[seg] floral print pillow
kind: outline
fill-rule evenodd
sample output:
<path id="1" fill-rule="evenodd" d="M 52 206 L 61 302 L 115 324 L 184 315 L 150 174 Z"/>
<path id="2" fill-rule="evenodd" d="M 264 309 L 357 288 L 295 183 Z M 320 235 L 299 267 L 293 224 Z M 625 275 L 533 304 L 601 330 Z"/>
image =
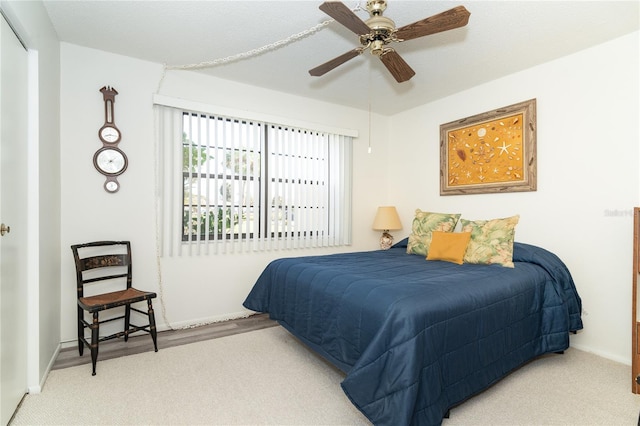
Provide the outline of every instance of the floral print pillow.
<path id="1" fill-rule="evenodd" d="M 513 257 L 513 248 L 515 228 L 519 220 L 519 214 L 511 217 L 499 219 L 472 221 L 461 219 L 462 232 L 471 232 L 471 239 L 467 247 L 464 258 L 464 263 L 485 264 L 499 264 L 505 267 L 514 268 Z"/>
<path id="2" fill-rule="evenodd" d="M 431 243 L 433 231 L 452 232 L 460 218 L 461 214 L 449 214 L 428 212 L 424 212 L 416 208 L 415 216 L 412 225 L 412 232 L 409 236 L 407 247 L 407 253 L 412 254 L 421 255 L 426 257 Z"/>

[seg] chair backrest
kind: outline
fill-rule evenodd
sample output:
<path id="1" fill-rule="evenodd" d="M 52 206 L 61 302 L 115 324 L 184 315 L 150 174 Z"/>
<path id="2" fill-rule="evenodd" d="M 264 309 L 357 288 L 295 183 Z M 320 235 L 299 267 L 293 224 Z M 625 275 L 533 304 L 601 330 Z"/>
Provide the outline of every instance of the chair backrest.
<path id="1" fill-rule="evenodd" d="M 97 283 L 108 284 L 103 288 L 108 288 L 112 291 L 123 289 L 125 284 L 127 289 L 132 287 L 131 245 L 129 241 L 99 241 L 82 244 L 72 245 L 72 249 L 76 268 L 77 288 L 77 298 L 84 297 L 85 285 Z M 105 290 L 97 290 L 92 293 L 104 293 Z"/>

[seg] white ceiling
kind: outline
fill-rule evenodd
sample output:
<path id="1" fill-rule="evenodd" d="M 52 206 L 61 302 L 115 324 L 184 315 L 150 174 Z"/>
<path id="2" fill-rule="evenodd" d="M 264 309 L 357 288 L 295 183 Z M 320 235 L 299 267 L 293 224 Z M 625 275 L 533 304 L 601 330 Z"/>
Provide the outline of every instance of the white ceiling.
<path id="1" fill-rule="evenodd" d="M 637 0 L 613 1 L 475 1 L 389 0 L 385 16 L 391 18 L 400 27 L 459 5 L 465 6 L 471 13 L 469 24 L 465 27 L 401 43 L 393 46 L 417 73 L 411 80 L 400 84 L 395 81 L 377 58 L 365 53 L 321 77 L 309 77 L 308 70 L 358 46 L 357 36 L 334 21 L 314 33 L 254 56 L 199 70 L 217 77 L 334 103 L 390 115 L 621 36 L 639 29 L 639 4 Z M 287 1 L 150 1 L 104 0 L 82 1 L 44 0 L 45 6 L 61 41 L 168 65 L 184 65 L 216 60 L 243 53 L 284 40 L 331 19 L 318 8 L 322 1 L 295 0 Z M 366 1 L 344 1 L 349 8 L 365 7 Z M 355 12 L 364 20 L 369 17 L 365 10 Z"/>

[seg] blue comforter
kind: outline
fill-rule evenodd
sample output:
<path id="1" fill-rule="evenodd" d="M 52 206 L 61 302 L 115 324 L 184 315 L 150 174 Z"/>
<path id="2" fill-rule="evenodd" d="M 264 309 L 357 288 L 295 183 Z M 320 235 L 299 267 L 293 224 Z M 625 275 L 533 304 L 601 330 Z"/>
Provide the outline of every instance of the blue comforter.
<path id="1" fill-rule="evenodd" d="M 248 309 L 268 313 L 292 333 L 347 374 L 341 386 L 354 405 L 375 425 L 438 425 L 450 408 L 479 392 L 526 362 L 544 353 L 562 351 L 569 347 L 569 332 L 581 329 L 581 302 L 569 271 L 557 256 L 539 247 L 514 243 L 514 268 L 491 265 L 456 264 L 438 261 L 426 261 L 422 256 L 408 255 L 402 243 L 389 250 L 279 259 L 270 263 L 258 279 L 244 303 Z"/>

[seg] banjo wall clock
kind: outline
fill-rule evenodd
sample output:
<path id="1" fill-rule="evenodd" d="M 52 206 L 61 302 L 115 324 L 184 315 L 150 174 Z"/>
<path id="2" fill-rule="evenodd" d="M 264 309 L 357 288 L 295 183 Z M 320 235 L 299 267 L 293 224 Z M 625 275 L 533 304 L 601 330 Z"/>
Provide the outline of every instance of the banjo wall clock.
<path id="1" fill-rule="evenodd" d="M 119 93 L 116 90 L 106 85 L 99 90 L 103 95 L 105 120 L 103 126 L 99 129 L 98 134 L 103 146 L 94 153 L 93 161 L 95 168 L 106 177 L 104 188 L 108 193 L 116 193 L 120 188 L 120 184 L 117 179 L 127 168 L 128 164 L 128 160 L 126 155 L 118 146 L 121 140 L 122 136 L 121 132 L 115 124 L 114 113 L 115 96 Z"/>

